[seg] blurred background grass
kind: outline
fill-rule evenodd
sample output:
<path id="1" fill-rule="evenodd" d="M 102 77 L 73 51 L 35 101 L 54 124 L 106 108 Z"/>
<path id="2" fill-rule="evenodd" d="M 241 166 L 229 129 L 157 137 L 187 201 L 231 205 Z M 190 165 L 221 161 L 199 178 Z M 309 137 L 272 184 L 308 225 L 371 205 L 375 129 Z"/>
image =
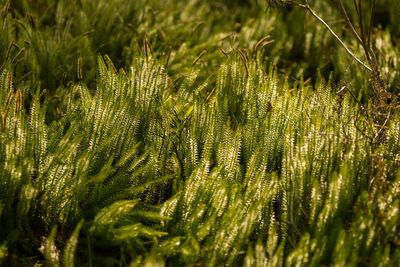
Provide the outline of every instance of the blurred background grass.
<path id="1" fill-rule="evenodd" d="M 1 0 L 1 11 L 0 63 L 12 65 L 16 86 L 27 91 L 40 87 L 56 97 L 61 97 L 64 89 L 72 82 L 78 81 L 78 65 L 82 67 L 83 80 L 95 89 L 96 65 L 96 55 L 108 54 L 117 68 L 131 65 L 135 56 L 149 52 L 155 57 L 167 63 L 167 73 L 178 82 L 185 69 L 189 69 L 198 56 L 202 54 L 201 59 L 196 63 L 202 66 L 201 78 L 205 79 L 217 69 L 224 57 L 220 50 L 228 51 L 232 48 L 242 48 L 254 55 L 254 49 L 258 41 L 267 35 L 271 35 L 270 39 L 275 41 L 261 50 L 261 64 L 268 67 L 271 62 L 278 67 L 279 72 L 293 80 L 310 77 L 315 81 L 319 73 L 326 78 L 333 72 L 335 81 L 344 80 L 367 96 L 370 88 L 367 75 L 349 58 L 324 27 L 311 18 L 307 20 L 303 10 L 295 8 L 283 9 L 278 13 L 274 11 L 267 11 L 264 1 L 231 1 L 225 0 L 215 1 L 193 0 L 135 0 L 87 0 L 61 1 L 43 0 L 38 1 L 28 0 L 9 1 Z M 373 40 L 379 52 L 378 56 L 392 91 L 398 90 L 398 48 L 400 34 L 398 13 L 400 4 L 393 0 L 379 1 L 374 22 L 376 29 Z M 314 1 L 313 6 L 326 20 L 356 51 L 361 51 L 357 43 L 353 42 L 344 26 L 344 22 L 336 19 L 335 9 L 321 1 Z"/>

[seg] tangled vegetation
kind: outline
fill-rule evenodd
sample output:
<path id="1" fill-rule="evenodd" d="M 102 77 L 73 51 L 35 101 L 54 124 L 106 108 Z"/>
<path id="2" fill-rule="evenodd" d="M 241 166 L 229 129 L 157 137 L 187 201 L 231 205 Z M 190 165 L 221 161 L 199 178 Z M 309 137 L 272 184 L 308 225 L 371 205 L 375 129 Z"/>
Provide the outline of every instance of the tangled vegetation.
<path id="1" fill-rule="evenodd" d="M 288 1 L 116 0 L 14 0 L 0 0 L 0 263 L 10 266 L 340 266 L 400 266 L 400 114 L 395 103 L 399 89 L 400 24 L 398 14 L 400 7 L 397 0 L 377 0 L 371 25 L 370 47 L 376 55 L 376 69 L 384 86 L 387 105 L 376 108 L 377 87 L 373 75 L 358 65 L 336 41 L 325 27 L 304 10 L 284 5 Z M 310 1 L 311 5 L 340 36 L 358 59 L 368 62 L 361 43 L 357 42 L 340 16 L 334 1 Z M 364 12 L 368 15 L 372 8 L 366 4 L 356 13 L 351 4 L 345 7 L 349 14 Z"/>

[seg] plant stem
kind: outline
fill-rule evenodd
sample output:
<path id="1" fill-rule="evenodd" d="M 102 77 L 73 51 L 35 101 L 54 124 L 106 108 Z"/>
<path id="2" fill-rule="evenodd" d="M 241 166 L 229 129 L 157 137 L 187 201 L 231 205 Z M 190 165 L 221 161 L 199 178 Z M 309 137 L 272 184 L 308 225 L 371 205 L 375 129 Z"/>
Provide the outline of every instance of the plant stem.
<path id="1" fill-rule="evenodd" d="M 346 45 L 340 38 L 333 30 L 317 13 L 307 4 L 302 4 L 298 3 L 297 5 L 307 10 L 318 20 L 327 28 L 330 32 L 339 42 L 350 56 L 354 58 L 357 62 L 370 72 L 373 72 L 373 70 L 365 63 L 358 58 Z"/>

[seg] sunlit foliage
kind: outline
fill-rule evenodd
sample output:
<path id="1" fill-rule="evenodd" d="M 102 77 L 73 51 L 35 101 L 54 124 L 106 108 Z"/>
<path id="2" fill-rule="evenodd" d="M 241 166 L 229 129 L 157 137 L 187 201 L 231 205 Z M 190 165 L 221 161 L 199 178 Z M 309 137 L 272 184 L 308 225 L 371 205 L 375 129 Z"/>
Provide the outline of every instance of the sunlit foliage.
<path id="1" fill-rule="evenodd" d="M 60 266 L 191 266 L 400 266 L 400 114 L 394 114 L 387 126 L 385 139 L 371 153 L 370 124 L 363 115 L 359 102 L 367 91 L 368 77 L 358 70 L 346 70 L 350 63 L 319 26 L 284 20 L 291 16 L 297 19 L 303 16 L 291 10 L 265 12 L 265 4 L 248 1 L 99 1 L 46 1 L 1 1 L 0 72 L 0 264 L 20 266 L 37 264 Z M 383 67 L 388 71 L 387 78 L 394 91 L 398 80 L 398 49 L 392 40 L 396 35 L 388 29 L 375 32 L 374 43 L 388 59 Z M 315 68 L 326 60 L 338 74 L 329 75 Z M 334 16 L 334 11 L 327 6 L 325 13 Z M 300 40 L 289 33 L 299 30 Z M 296 52 L 301 60 L 294 64 L 293 57 Z M 320 57 L 321 61 L 309 59 L 311 55 Z M 349 90 L 344 90 L 340 85 L 345 82 Z M 312 75 L 312 80 L 304 79 L 303 75 Z M 351 92 L 359 92 L 357 100 Z"/>

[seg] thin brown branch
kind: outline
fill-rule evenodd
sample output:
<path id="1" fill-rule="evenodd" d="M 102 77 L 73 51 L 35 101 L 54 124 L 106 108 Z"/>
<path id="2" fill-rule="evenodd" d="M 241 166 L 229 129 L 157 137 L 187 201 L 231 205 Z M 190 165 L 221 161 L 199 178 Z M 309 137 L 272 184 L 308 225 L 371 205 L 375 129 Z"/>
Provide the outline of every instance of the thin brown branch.
<path id="1" fill-rule="evenodd" d="M 360 36 L 362 41 L 365 42 L 365 32 L 363 20 L 362 7 L 362 0 L 358 0 L 358 8 L 359 12 L 358 16 L 359 20 Z"/>
<path id="2" fill-rule="evenodd" d="M 324 25 L 337 40 L 343 47 L 350 56 L 352 57 L 361 65 L 366 69 L 371 72 L 373 72 L 373 70 L 365 63 L 358 58 L 346 45 L 340 38 L 326 22 L 309 6 L 309 4 L 305 3 L 307 4 L 297 4 L 298 6 L 303 8 L 307 10 L 319 21 Z"/>
<path id="3" fill-rule="evenodd" d="M 367 109 L 358 99 L 355 95 L 347 86 L 343 86 L 341 90 L 340 91 L 344 90 L 345 89 L 349 92 L 351 96 L 357 103 L 360 107 L 362 111 L 366 113 L 367 114 L 368 114 L 368 110 Z"/>
<path id="4" fill-rule="evenodd" d="M 361 38 L 359 34 L 356 30 L 350 18 L 347 13 L 346 9 L 345 8 L 342 0 L 337 0 L 339 5 L 339 8 L 343 16 L 346 21 L 346 22 L 350 28 L 353 33 L 353 34 L 359 42 L 360 43 L 362 44 L 362 42 Z"/>
<path id="5" fill-rule="evenodd" d="M 368 35 L 368 42 L 367 44 L 369 48 L 370 46 L 371 34 L 372 32 L 374 16 L 375 10 L 376 0 L 373 0 L 372 3 L 371 11 L 370 16 L 369 30 Z"/>
<path id="6" fill-rule="evenodd" d="M 360 10 L 358 8 L 357 1 L 355 0 L 353 0 L 356 11 L 358 16 L 360 15 Z"/>

